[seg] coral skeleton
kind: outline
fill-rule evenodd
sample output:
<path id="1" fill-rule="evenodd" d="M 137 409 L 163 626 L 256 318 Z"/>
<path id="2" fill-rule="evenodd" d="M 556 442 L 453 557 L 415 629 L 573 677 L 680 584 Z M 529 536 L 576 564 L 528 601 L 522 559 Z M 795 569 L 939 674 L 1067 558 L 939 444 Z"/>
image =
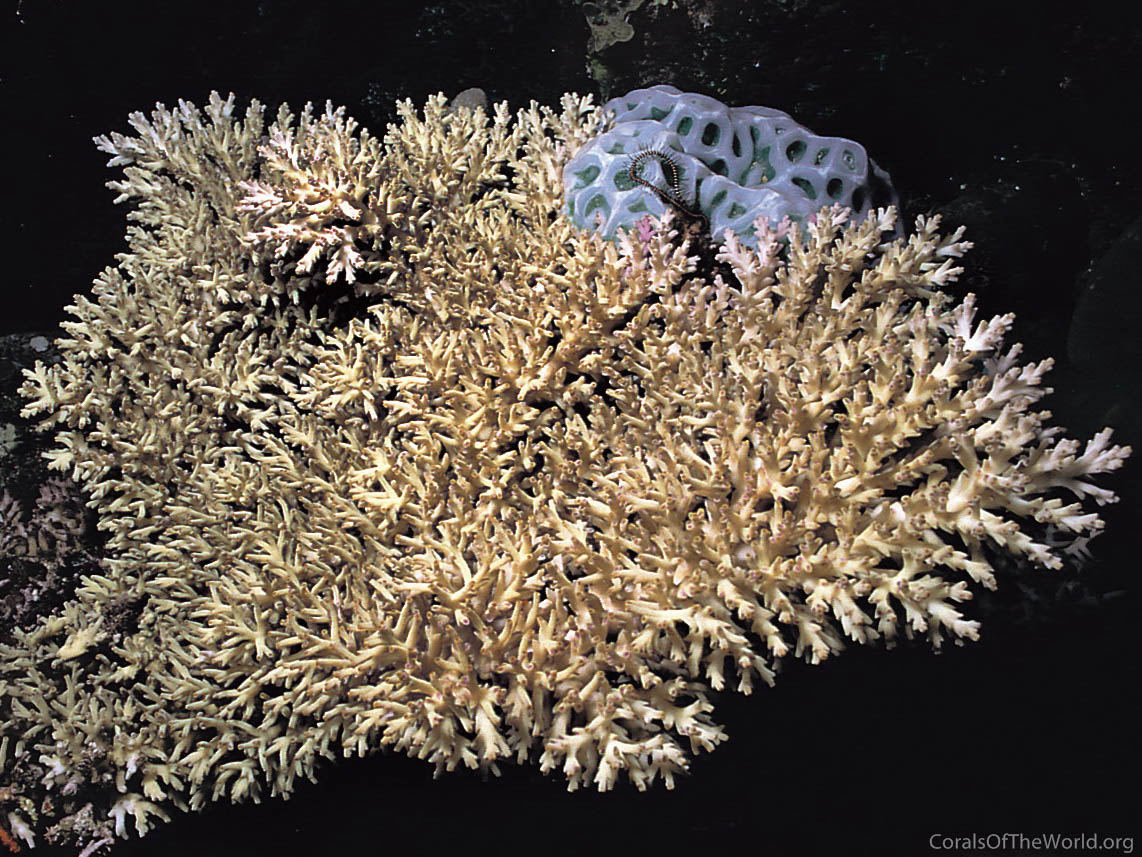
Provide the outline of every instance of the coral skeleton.
<path id="1" fill-rule="evenodd" d="M 189 103 L 130 116 L 134 134 L 97 138 L 124 176 L 110 185 L 129 204 L 128 248 L 69 309 L 57 362 L 27 371 L 25 413 L 56 438 L 49 465 L 80 484 L 107 540 L 100 571 L 82 577 L 71 600 L 0 645 L 0 819 L 23 843 L 66 842 L 88 853 L 208 801 L 286 796 L 324 760 L 395 748 L 445 771 L 533 760 L 574 787 L 673 785 L 693 753 L 712 750 L 727 737 L 713 717 L 712 690 L 752 691 L 787 655 L 818 662 L 852 642 L 976 639 L 979 627 L 964 607 L 974 588 L 996 586 L 992 557 L 1005 554 L 1056 569 L 1066 546 L 1103 526 L 1092 506 L 1116 499 L 1091 477 L 1117 468 L 1129 452 L 1101 432 L 1083 446 L 1064 437 L 1037 408 L 1049 362 L 1021 365 L 1018 345 L 1004 345 L 1013 317 L 978 318 L 972 296 L 952 291 L 967 242 L 924 217 L 900 240 L 893 208 L 875 210 L 858 226 L 834 206 L 799 226 L 758 220 L 755 247 L 677 229 L 669 212 L 611 240 L 573 226 L 563 209 L 563 165 L 609 121 L 587 98 L 565 95 L 561 109 L 450 108 L 440 95 L 419 112 L 407 101 L 382 140 L 337 110 L 281 110 L 267 127 L 258 102 L 243 112 L 215 93 L 202 110 Z"/>

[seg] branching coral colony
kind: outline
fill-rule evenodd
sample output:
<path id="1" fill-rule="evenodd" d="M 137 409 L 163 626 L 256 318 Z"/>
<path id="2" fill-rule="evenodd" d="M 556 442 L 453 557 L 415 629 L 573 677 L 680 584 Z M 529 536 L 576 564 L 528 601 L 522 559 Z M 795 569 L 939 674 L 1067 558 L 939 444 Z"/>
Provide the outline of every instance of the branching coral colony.
<path id="1" fill-rule="evenodd" d="M 1024 366 L 1002 342 L 1012 317 L 976 321 L 972 298 L 946 292 L 966 243 L 922 217 L 909 237 L 887 242 L 896 214 L 879 209 L 857 227 L 829 208 L 801 228 L 759 226 L 757 249 L 676 232 L 668 215 L 612 242 L 575 228 L 563 213 L 561 167 L 607 121 L 588 99 L 565 96 L 561 110 L 449 110 L 438 96 L 419 114 L 406 102 L 382 143 L 337 111 L 281 111 L 267 129 L 257 102 L 239 116 L 216 94 L 203 111 L 189 104 L 130 117 L 136 135 L 98 138 L 126 177 L 111 186 L 130 203 L 129 251 L 71 306 L 59 363 L 28 372 L 26 413 L 57 434 L 51 465 L 82 484 L 108 538 L 103 573 L 85 576 L 72 602 L 2 646 L 2 826 L 24 842 L 69 842 L 88 853 L 179 808 L 287 793 L 324 758 L 394 747 L 448 770 L 532 759 L 579 785 L 608 789 L 623 772 L 640 789 L 686 770 L 688 753 L 712 749 L 726 737 L 711 717 L 710 688 L 749 691 L 788 653 L 817 662 L 852 641 L 976 638 L 977 624 L 960 612 L 973 584 L 995 585 L 989 557 L 1003 551 L 1051 568 L 1059 566 L 1060 533 L 1083 540 L 1101 527 L 1099 516 L 1067 498 L 1116 499 L 1087 478 L 1117 468 L 1129 453 L 1102 432 L 1080 449 L 1034 411 L 1048 363 Z"/>

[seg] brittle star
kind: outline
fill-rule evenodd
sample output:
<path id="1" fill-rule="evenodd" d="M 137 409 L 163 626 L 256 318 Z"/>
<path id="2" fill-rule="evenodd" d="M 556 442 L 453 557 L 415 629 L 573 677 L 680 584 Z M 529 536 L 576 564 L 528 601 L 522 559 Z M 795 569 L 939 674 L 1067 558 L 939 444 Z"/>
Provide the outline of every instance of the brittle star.
<path id="1" fill-rule="evenodd" d="M 656 149 L 644 149 L 631 156 L 628 171 L 630 180 L 649 189 L 665 204 L 671 206 L 684 215 L 699 222 L 700 229 L 704 231 L 708 229 L 709 223 L 708 219 L 697 207 L 691 208 L 683 199 L 680 184 L 681 170 L 674 158 L 667 152 Z M 668 187 L 663 189 L 642 177 L 639 173 L 642 164 L 651 159 L 657 160 L 661 167 Z"/>

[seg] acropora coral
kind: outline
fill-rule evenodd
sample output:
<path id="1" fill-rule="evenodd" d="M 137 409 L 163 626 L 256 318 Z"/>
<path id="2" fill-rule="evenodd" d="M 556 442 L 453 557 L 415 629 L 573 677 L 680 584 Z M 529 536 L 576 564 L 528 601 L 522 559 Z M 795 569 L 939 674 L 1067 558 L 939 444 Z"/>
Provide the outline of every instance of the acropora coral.
<path id="1" fill-rule="evenodd" d="M 1053 569 L 1068 541 L 1092 536 L 1103 524 L 1084 502 L 1116 499 L 1089 478 L 1118 467 L 1129 452 L 1101 432 L 1080 448 L 1035 409 L 1050 362 L 1021 365 L 1018 346 L 1003 345 L 1013 317 L 977 319 L 973 298 L 953 290 L 966 242 L 928 217 L 895 241 L 896 211 L 881 208 L 855 227 L 840 208 L 824 209 L 803 228 L 758 222 L 756 249 L 676 228 L 670 213 L 612 241 L 571 225 L 562 198 L 563 164 L 608 121 L 587 99 L 566 95 L 561 109 L 451 109 L 437 96 L 419 113 L 406 102 L 382 141 L 337 110 L 280 111 L 268 128 L 256 101 L 243 113 L 215 94 L 203 110 L 188 103 L 130 117 L 135 134 L 97 138 L 125 176 L 110 185 L 129 204 L 128 248 L 70 308 L 57 363 L 28 371 L 25 414 L 56 436 L 50 464 L 82 485 L 107 541 L 100 572 L 83 577 L 72 601 L 0 646 L 0 824 L 24 842 L 70 842 L 88 854 L 181 808 L 288 793 L 324 759 L 394 748 L 448 770 L 532 759 L 578 786 L 672 784 L 692 753 L 712 749 L 727 736 L 712 717 L 711 688 L 748 692 L 788 655 L 818 662 L 847 643 L 922 636 L 934 645 L 978 636 L 964 605 L 975 587 L 996 585 L 991 557 L 1007 553 Z"/>

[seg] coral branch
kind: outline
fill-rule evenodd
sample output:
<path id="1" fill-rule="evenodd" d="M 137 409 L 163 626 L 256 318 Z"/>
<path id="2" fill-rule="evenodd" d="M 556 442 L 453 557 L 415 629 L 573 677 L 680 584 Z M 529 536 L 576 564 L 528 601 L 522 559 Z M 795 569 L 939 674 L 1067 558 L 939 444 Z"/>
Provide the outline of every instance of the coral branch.
<path id="1" fill-rule="evenodd" d="M 564 211 L 561 166 L 604 125 L 588 100 L 567 95 L 561 111 L 451 108 L 438 96 L 418 115 L 408 103 L 382 142 L 338 110 L 281 112 L 266 129 L 259 104 L 237 119 L 232 100 L 213 96 L 203 112 L 187 103 L 130 118 L 137 135 L 98 139 L 125 177 L 112 186 L 134 207 L 127 254 L 71 307 L 57 363 L 27 372 L 24 412 L 56 435 L 51 464 L 81 484 L 106 536 L 106 558 L 58 612 L 0 642 L 0 771 L 11 828 L 30 844 L 35 831 L 91 848 L 212 800 L 287 795 L 325 759 L 394 747 L 449 771 L 459 766 L 494 771 L 508 757 L 564 772 L 570 787 L 672 784 L 694 754 L 722 743 L 710 690 L 772 682 L 776 661 L 791 654 L 818 663 L 847 644 L 919 636 L 935 645 L 979 636 L 968 606 L 974 585 L 996 586 L 995 556 L 1008 553 L 1053 568 L 1103 526 L 1084 501 L 1116 499 L 1093 478 L 1120 466 L 1129 452 L 1103 431 L 1081 448 L 1034 411 L 1049 363 L 1022 365 L 1004 341 L 1012 318 L 976 319 L 973 298 L 951 295 L 967 243 L 927 217 L 897 240 L 895 210 L 874 210 L 857 226 L 842 208 L 824 208 L 803 227 L 757 221 L 755 249 L 729 235 L 721 245 L 651 218 L 614 242 L 574 228 Z"/>

